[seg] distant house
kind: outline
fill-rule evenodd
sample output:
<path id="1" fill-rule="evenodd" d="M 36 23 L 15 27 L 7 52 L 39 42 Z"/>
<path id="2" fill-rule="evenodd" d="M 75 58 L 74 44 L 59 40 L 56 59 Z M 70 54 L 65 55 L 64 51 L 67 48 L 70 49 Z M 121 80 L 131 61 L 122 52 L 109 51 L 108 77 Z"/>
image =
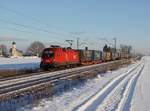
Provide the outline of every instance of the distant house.
<path id="1" fill-rule="evenodd" d="M 17 49 L 16 47 L 16 43 L 14 41 L 12 44 L 12 48 L 10 48 L 10 55 L 13 57 L 19 57 L 23 56 L 23 52 Z"/>

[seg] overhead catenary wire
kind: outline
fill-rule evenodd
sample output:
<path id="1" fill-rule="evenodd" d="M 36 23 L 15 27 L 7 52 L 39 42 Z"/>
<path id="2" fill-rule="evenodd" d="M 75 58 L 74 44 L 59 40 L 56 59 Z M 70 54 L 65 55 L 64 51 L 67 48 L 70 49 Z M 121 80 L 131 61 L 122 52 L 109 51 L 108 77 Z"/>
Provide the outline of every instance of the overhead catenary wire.
<path id="1" fill-rule="evenodd" d="M 71 38 L 69 37 L 73 37 L 69 34 L 57 32 L 54 32 L 50 31 L 47 29 L 37 27 L 29 25 L 17 23 L 17 22 L 7 20 L 0 18 L 0 22 L 6 23 L 9 24 L 16 26 L 17 26 L 27 29 L 38 31 L 38 33 L 39 35 L 39 31 L 44 33 L 47 34 L 48 34 L 47 37 L 51 35 L 55 36 L 54 37 L 54 39 L 58 38 L 58 39 L 62 38 L 66 39 L 67 37 Z M 31 20 L 38 23 L 43 23 L 41 24 L 47 27 L 45 28 L 49 27 L 53 28 L 58 29 L 57 27 L 50 25 L 47 23 L 45 23 L 37 18 L 30 15 L 29 17 L 27 14 L 26 14 L 20 11 L 17 11 L 13 9 L 8 8 L 2 5 L 0 5 L 0 8 L 7 11 L 12 13 L 21 17 L 23 16 L 30 19 Z M 34 32 L 21 30 L 20 29 L 12 28 L 11 29 L 11 30 L 21 32 L 30 34 L 34 35 Z M 41 32 L 40 35 L 42 35 Z"/>
<path id="2" fill-rule="evenodd" d="M 1 18 L 0 17 L 0 22 L 1 22 L 13 25 L 21 27 L 28 29 L 32 29 L 33 30 L 42 32 L 50 34 L 58 35 L 62 36 L 66 36 L 64 37 L 69 36 L 70 38 L 70 36 L 66 34 L 67 35 L 60 33 L 54 32 L 41 28 L 36 27 L 29 25 L 22 24 L 11 21 L 5 20 Z"/>
<path id="3" fill-rule="evenodd" d="M 38 35 L 42 36 L 53 37 L 55 38 L 53 39 L 57 41 L 59 39 L 60 41 L 60 38 L 57 37 L 63 37 L 61 36 L 55 36 L 57 35 L 54 36 L 46 34 L 39 33 L 41 32 L 36 33 L 29 31 L 21 30 L 16 28 L 4 27 L 0 27 L 1 31 L 3 29 L 12 30 L 10 31 L 15 31 L 28 34 L 36 36 L 34 35 L 36 35 L 40 36 Z M 2 37 L 3 39 L 3 36 L 1 36 L 0 39 L 0 41 L 9 41 L 7 40 L 1 40 Z M 12 39 L 8 40 L 11 41 L 12 41 Z M 63 38 L 62 41 L 64 40 Z M 26 38 L 25 39 L 26 41 Z M 17 38 L 17 40 L 18 40 L 18 39 Z M 24 41 L 24 40 L 23 39 L 23 41 Z M 50 44 L 50 41 L 49 42 Z M 54 42 L 53 43 L 54 45 Z M 56 41 L 56 43 L 57 43 L 57 42 Z M 59 42 L 59 44 L 60 44 L 60 43 Z"/>
<path id="4" fill-rule="evenodd" d="M 28 18 L 34 22 L 39 23 L 40 23 L 45 26 L 48 27 L 57 29 L 59 28 L 53 25 L 51 25 L 47 23 L 45 23 L 41 20 L 35 17 L 34 18 L 31 14 L 30 16 L 20 11 L 15 10 L 10 8 L 5 7 L 7 6 L 0 5 L 0 8 L 7 11 L 8 12 L 10 12 L 21 17 L 25 17 Z"/>
<path id="5" fill-rule="evenodd" d="M 11 30 L 19 32 L 27 33 L 30 34 L 35 35 L 35 33 L 30 31 L 21 30 L 16 28 L 4 27 L 0 27 L 0 29 L 4 29 Z M 39 33 L 38 32 L 38 34 L 39 34 Z"/>
<path id="6" fill-rule="evenodd" d="M 7 11 L 12 13 L 21 17 L 23 16 L 27 18 L 31 18 L 29 19 L 35 22 L 39 23 L 39 22 L 46 26 L 57 29 L 61 29 L 58 27 L 54 26 L 47 23 L 45 23 L 41 20 L 31 15 L 30 16 L 25 13 L 22 12 L 14 9 L 8 8 L 5 6 L 1 4 L 0 3 L 0 8 Z M 55 32 L 52 32 L 46 29 L 44 29 L 44 31 L 41 27 L 40 29 L 36 27 L 31 26 L 33 27 L 29 27 L 32 28 L 36 28 L 36 30 L 41 30 L 42 29 L 42 31 L 49 33 L 52 33 L 61 35 L 73 37 L 72 33 L 73 34 L 77 34 L 79 36 L 81 34 L 88 33 L 86 31 L 74 32 L 67 33 L 67 34 Z M 19 23 L 15 24 L 18 25 L 18 24 Z M 62 27 L 61 30 L 63 30 Z M 27 28 L 26 25 L 25 27 Z M 21 25 L 20 23 L 19 25 Z"/>
<path id="7" fill-rule="evenodd" d="M 59 35 L 59 39 L 61 37 L 62 39 L 62 36 L 65 40 L 67 36 L 68 37 L 71 38 L 69 37 L 74 37 L 72 36 L 63 34 L 55 32 L 48 31 L 48 30 L 36 27 L 29 25 L 22 24 L 7 20 L 5 20 L 1 18 L 0 17 L 0 22 L 1 22 L 13 25 L 25 28 L 26 29 L 31 29 L 37 31 L 44 32 L 44 33 L 56 35 L 55 38 L 55 39 L 58 38 Z M 21 32 L 33 34 L 33 32 L 29 31 L 24 31 L 19 29 L 13 28 L 11 29 L 17 31 Z M 49 34 L 48 36 L 50 36 Z"/>
<path id="8" fill-rule="evenodd" d="M 34 22 L 39 23 L 40 23 L 44 26 L 46 27 L 44 28 L 48 28 L 60 30 L 60 28 L 62 32 L 63 29 L 58 27 L 57 27 L 53 25 L 48 24 L 50 23 L 45 23 L 41 20 L 36 17 L 35 17 L 31 15 L 29 17 L 29 15 L 24 13 L 20 11 L 9 8 L 8 8 L 5 6 L 0 4 L 0 8 L 7 11 L 8 12 L 10 12 L 21 17 L 25 17 L 28 18 Z M 43 29 L 41 27 L 40 30 L 44 31 L 44 32 L 51 33 L 63 36 L 67 36 L 71 37 L 73 36 L 69 33 L 67 33 L 65 32 L 66 33 L 60 32 L 53 32 L 46 29 Z M 39 29 L 40 28 L 38 28 L 34 27 L 35 28 L 37 29 L 35 30 L 39 30 Z M 33 27 L 34 26 L 30 27 L 31 28 L 33 28 Z M 18 23 L 17 24 L 18 26 Z"/>
<path id="9" fill-rule="evenodd" d="M 36 27 L 35 26 L 23 24 L 12 21 L 7 20 L 0 18 L 0 22 L 1 22 L 13 25 L 19 27 L 26 28 L 24 29 L 29 29 L 33 30 L 38 31 L 39 34 L 39 31 L 45 33 L 45 34 L 49 34 L 57 36 L 59 36 L 60 39 L 60 37 L 66 39 L 66 37 L 69 37 L 70 40 L 70 37 L 73 38 L 72 34 L 68 33 L 66 33 L 68 34 L 64 33 L 49 31 L 48 29 Z M 23 16 L 30 19 L 31 20 L 38 23 L 42 23 L 44 26 L 53 28 L 57 29 L 59 28 L 54 26 L 47 24 L 49 23 L 45 23 L 37 18 L 32 16 L 28 16 L 28 15 L 20 11 L 9 8 L 5 7 L 7 6 L 0 5 L 0 8 L 7 11 L 12 13 L 21 17 Z M 12 28 L 12 30 L 13 30 L 25 33 L 34 34 L 33 32 L 29 31 L 20 30 L 19 28 L 19 30 L 15 28 Z M 74 35 L 74 33 L 79 35 L 83 33 L 85 33 L 85 31 L 83 32 L 73 32 Z M 56 36 L 55 40 L 57 38 Z M 84 43 L 80 44 L 83 45 L 83 44 Z M 90 42 L 89 45 L 91 44 Z M 86 44 L 88 44 L 87 42 Z"/>

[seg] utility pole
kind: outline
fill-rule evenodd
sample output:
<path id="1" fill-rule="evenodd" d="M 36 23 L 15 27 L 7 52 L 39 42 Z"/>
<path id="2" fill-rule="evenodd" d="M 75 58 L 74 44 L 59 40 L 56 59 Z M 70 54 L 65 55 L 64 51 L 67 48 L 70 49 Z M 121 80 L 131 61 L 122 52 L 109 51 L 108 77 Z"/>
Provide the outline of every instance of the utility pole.
<path id="1" fill-rule="evenodd" d="M 136 57 L 136 52 L 134 48 L 134 57 Z"/>
<path id="2" fill-rule="evenodd" d="M 77 37 L 77 49 L 79 49 L 79 37 Z"/>
<path id="3" fill-rule="evenodd" d="M 113 38 L 114 42 L 115 53 L 117 50 L 117 38 Z"/>
<path id="4" fill-rule="evenodd" d="M 71 49 L 73 42 L 73 40 L 66 40 L 66 42 L 68 42 L 70 46 Z"/>

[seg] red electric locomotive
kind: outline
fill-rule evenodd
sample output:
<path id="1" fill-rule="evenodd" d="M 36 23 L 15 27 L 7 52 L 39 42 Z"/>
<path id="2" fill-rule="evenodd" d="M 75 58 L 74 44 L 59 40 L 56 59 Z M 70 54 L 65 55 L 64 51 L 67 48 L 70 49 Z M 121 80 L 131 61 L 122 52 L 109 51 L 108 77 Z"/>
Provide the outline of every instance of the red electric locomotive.
<path id="1" fill-rule="evenodd" d="M 44 49 L 43 53 L 42 54 L 41 62 L 40 66 L 42 69 L 46 69 L 52 67 L 68 66 L 73 65 L 78 65 L 80 62 L 79 55 L 78 51 L 70 48 L 64 48 L 57 46 L 52 46 L 49 48 Z"/>

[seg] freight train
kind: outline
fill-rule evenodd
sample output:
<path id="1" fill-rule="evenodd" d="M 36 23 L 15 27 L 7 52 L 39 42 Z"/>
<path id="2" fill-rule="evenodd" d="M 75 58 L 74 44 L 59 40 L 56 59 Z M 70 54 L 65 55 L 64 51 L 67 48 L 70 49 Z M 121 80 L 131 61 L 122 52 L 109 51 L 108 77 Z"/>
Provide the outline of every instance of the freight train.
<path id="1" fill-rule="evenodd" d="M 116 51 L 115 52 L 110 49 L 112 48 L 105 46 L 103 49 L 103 51 L 97 50 L 88 50 L 88 48 L 85 48 L 85 50 L 79 50 L 68 48 L 63 48 L 59 46 L 52 46 L 49 48 L 45 48 L 43 51 L 41 59 L 40 67 L 45 70 L 49 69 L 50 68 L 57 68 L 62 66 L 63 67 L 70 67 L 83 65 L 87 65 L 96 64 L 109 61 L 123 59 L 120 57 L 122 57 L 120 53 Z"/>

